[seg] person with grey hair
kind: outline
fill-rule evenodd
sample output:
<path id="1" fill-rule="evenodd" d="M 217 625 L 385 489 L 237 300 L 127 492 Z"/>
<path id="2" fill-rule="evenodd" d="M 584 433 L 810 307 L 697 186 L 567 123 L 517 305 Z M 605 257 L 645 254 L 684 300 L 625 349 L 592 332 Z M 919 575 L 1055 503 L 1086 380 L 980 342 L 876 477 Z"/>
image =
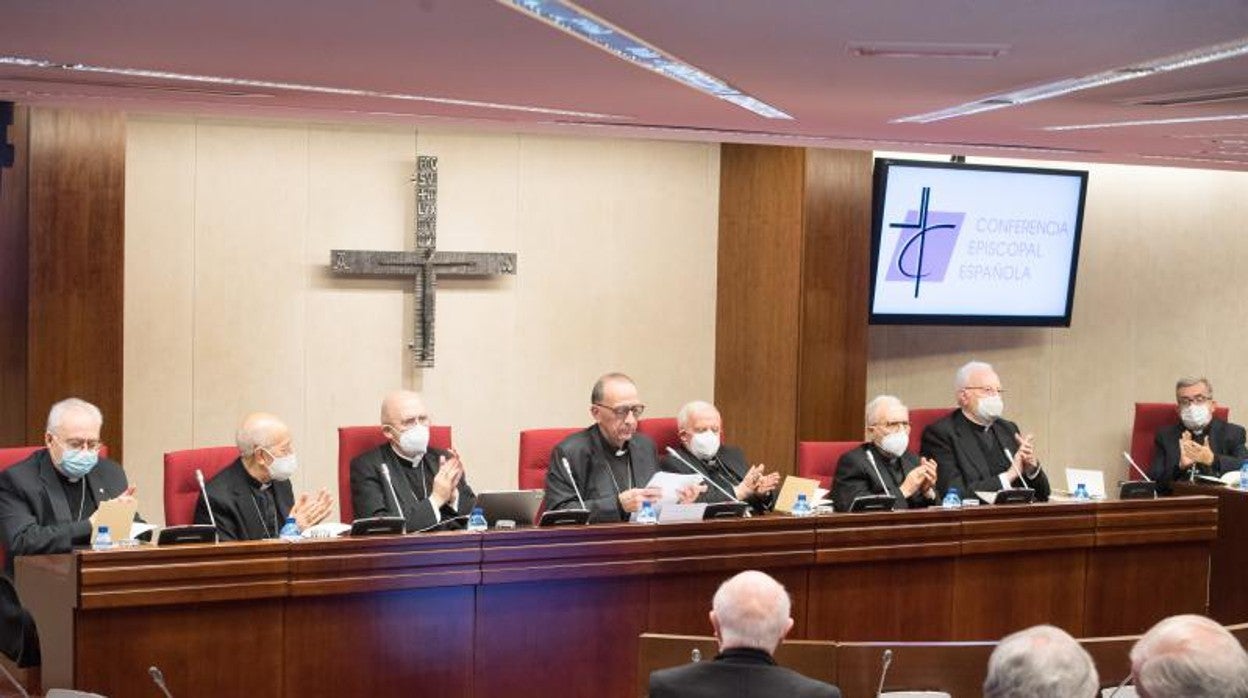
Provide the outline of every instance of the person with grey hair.
<path id="1" fill-rule="evenodd" d="M 1169 493 L 1173 480 L 1193 479 L 1198 474 L 1217 476 L 1239 469 L 1243 460 L 1248 459 L 1245 428 L 1213 416 L 1217 407 L 1211 383 L 1207 378 L 1181 378 L 1176 385 L 1176 411 L 1179 417 L 1179 423 L 1159 428 L 1154 437 L 1154 453 L 1149 475 L 1157 482 L 1160 491 Z"/>
<path id="2" fill-rule="evenodd" d="M 922 458 L 908 451 L 910 428 L 908 408 L 896 397 L 882 394 L 872 399 L 867 405 L 865 418 L 866 440 L 861 446 L 845 453 L 838 462 L 832 493 L 833 506 L 838 511 L 849 511 L 857 498 L 874 495 L 888 495 L 894 498 L 896 509 L 923 508 L 936 502 L 935 486 L 937 474 L 937 463 L 927 458 Z"/>
<path id="3" fill-rule="evenodd" d="M 324 487 L 314 495 L 303 493 L 296 500 L 290 480 L 298 467 L 290 430 L 278 417 L 267 413 L 251 413 L 244 418 L 235 434 L 239 457 L 207 482 L 206 489 L 212 511 L 210 516 L 203 494 L 199 497 L 194 516 L 195 524 L 211 524 L 214 519 L 220 540 L 225 541 L 277 538 L 286 519 L 292 516 L 301 531 L 321 522 L 332 511 L 333 497 Z"/>
<path id="4" fill-rule="evenodd" d="M 715 593 L 709 618 L 719 645 L 719 652 L 713 661 L 695 663 L 651 672 L 649 683 L 649 698 L 710 698 L 729 695 L 738 698 L 759 698 L 777 696 L 792 698 L 839 698 L 841 692 L 835 686 L 808 678 L 792 670 L 778 666 L 773 657 L 777 647 L 793 626 L 790 598 L 782 584 L 763 572 L 750 570 L 738 574 L 724 582 Z"/>
<path id="5" fill-rule="evenodd" d="M 1248 655 L 1237 639 L 1220 624 L 1200 615 L 1180 615 L 1167 618 L 1154 625 L 1133 647 L 1130 653 L 1132 672 L 1138 694 L 1147 698 L 1188 698 L 1194 696 L 1205 698 L 1248 698 Z"/>
<path id="6" fill-rule="evenodd" d="M 705 488 L 695 501 L 711 503 L 732 501 L 733 498 L 748 503 L 754 512 L 761 513 L 771 508 L 780 478 L 779 472 L 767 473 L 764 464 L 750 465 L 741 449 L 724 443 L 724 430 L 722 417 L 716 406 L 704 401 L 693 401 L 686 404 L 678 411 L 676 419 L 680 444 L 676 449 L 677 455 L 665 455 L 660 462 L 660 470 L 681 474 L 697 473 L 709 478 L 713 485 Z"/>
<path id="7" fill-rule="evenodd" d="M 1038 625 L 1012 634 L 1001 640 L 990 656 L 987 677 L 983 685 L 983 698 L 1095 698 L 1099 689 L 1099 678 L 1091 657 L 1077 641 L 1062 629 L 1049 625 Z"/>
<path id="8" fill-rule="evenodd" d="M 1034 489 L 1036 500 L 1046 501 L 1050 494 L 1050 484 L 1036 454 L 1033 434 L 1023 434 L 1014 422 L 1002 418 L 1005 391 L 996 372 L 990 364 L 973 360 L 960 367 L 955 377 L 955 397 L 958 407 L 948 415 L 930 424 L 922 435 L 920 452 L 937 463 L 937 491 L 942 496 L 954 487 L 964 497 L 983 491 L 993 492 L 1005 489 L 1025 487 Z"/>
<path id="9" fill-rule="evenodd" d="M 45 446 L 0 474 L 0 531 L 5 549 L 5 573 L 12 577 L 15 556 L 67 553 L 75 546 L 89 545 L 96 526 L 96 510 L 105 500 L 132 499 L 135 491 L 118 463 L 100 456 L 103 416 L 96 406 L 84 400 L 70 397 L 54 404 L 49 411 L 44 438 Z M 38 663 L 38 648 L 31 639 L 21 653 L 20 664 Z M 12 635 L 6 633 L 6 642 L 0 643 L 6 653 L 15 659 Z M 128 532 L 112 534 L 117 538 L 130 537 Z"/>

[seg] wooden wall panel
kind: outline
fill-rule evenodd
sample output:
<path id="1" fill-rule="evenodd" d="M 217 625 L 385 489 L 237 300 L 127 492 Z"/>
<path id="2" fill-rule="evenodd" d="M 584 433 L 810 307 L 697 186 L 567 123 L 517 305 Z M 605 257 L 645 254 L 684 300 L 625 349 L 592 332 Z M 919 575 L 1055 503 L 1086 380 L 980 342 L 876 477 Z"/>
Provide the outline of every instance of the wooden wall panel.
<path id="1" fill-rule="evenodd" d="M 0 396 L 0 446 L 24 445 L 26 437 L 27 345 L 28 271 L 27 198 L 27 142 L 29 109 L 17 106 L 14 110 L 14 123 L 8 128 L 8 143 L 15 145 L 16 157 L 12 167 L 0 170 L 0 339 Z"/>
<path id="2" fill-rule="evenodd" d="M 122 457 L 122 371 L 123 333 L 125 121 L 121 113 L 47 109 L 30 110 L 29 155 L 29 295 L 27 417 L 26 434 L 29 443 L 41 442 L 47 408 L 58 399 L 72 395 L 97 403 L 105 417 L 103 436 L 114 459 Z"/>

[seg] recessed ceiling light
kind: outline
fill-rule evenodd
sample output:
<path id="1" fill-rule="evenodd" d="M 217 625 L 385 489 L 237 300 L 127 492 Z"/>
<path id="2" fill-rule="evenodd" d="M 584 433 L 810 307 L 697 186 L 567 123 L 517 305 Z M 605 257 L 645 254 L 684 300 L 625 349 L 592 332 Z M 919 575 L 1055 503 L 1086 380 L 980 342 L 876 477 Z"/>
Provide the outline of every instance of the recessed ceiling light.
<path id="1" fill-rule="evenodd" d="M 59 70 L 195 83 L 345 96 L 421 102 L 454 106 L 601 119 L 626 119 L 631 117 L 524 105 L 517 105 L 440 97 L 305 84 L 231 77 L 198 75 L 156 70 L 92 65 L 79 63 L 67 63 L 17 56 L 0 56 L 0 64 L 23 68 Z"/>
<path id="2" fill-rule="evenodd" d="M 528 15 L 617 57 L 704 93 L 736 105 L 766 118 L 777 119 L 793 119 L 790 115 L 732 86 L 725 81 L 677 58 L 578 6 L 569 0 L 496 0 L 504 5 Z"/>
<path id="3" fill-rule="evenodd" d="M 890 123 L 929 123 L 1052 98 L 1083 90 L 1091 89 L 1169 71 L 1176 70 L 1241 56 L 1248 55 L 1248 38 L 1206 47 L 1080 77 L 1064 79 L 1041 85 L 989 96 L 979 100 L 936 111 L 894 119 Z"/>
<path id="4" fill-rule="evenodd" d="M 1007 53 L 1011 47 L 1003 44 L 961 44 L 939 43 L 897 42 L 853 42 L 847 45 L 847 51 L 850 55 L 867 58 L 937 58 L 983 60 L 995 59 Z"/>
<path id="5" fill-rule="evenodd" d="M 1051 126 L 1043 127 L 1043 131 L 1069 131 L 1124 127 L 1163 125 L 1241 120 L 1248 119 L 1248 113 L 1195 117 L 1180 117 L 1159 119 L 1139 120 L 1085 124 Z"/>

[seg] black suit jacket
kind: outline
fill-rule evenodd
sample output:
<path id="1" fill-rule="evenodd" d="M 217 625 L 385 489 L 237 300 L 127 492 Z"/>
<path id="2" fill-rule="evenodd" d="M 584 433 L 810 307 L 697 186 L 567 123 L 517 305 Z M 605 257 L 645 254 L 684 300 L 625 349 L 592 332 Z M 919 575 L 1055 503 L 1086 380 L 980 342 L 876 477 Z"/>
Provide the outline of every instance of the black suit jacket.
<path id="1" fill-rule="evenodd" d="M 649 690 L 650 698 L 774 698 L 838 698 L 842 695 L 836 686 L 808 678 L 792 670 L 777 665 L 768 653 L 757 649 L 735 648 L 722 651 L 713 661 L 694 663 L 651 672 Z"/>
<path id="2" fill-rule="evenodd" d="M 951 487 L 957 487 L 962 497 L 972 496 L 979 491 L 1000 491 L 1002 487 L 998 475 L 1010 469 L 1003 452 L 1001 459 L 986 460 L 975 432 L 984 428 L 971 422 L 958 408 L 930 425 L 923 432 L 920 452 L 936 461 L 938 468 L 937 491 L 942 496 Z M 1016 452 L 1019 429 L 1014 422 L 998 418 L 990 427 L 1001 445 L 1012 453 Z M 1035 489 L 1037 501 L 1046 501 L 1050 494 L 1050 486 L 1045 471 L 1041 470 L 1035 479 L 1018 478 L 1011 483 L 1015 487 L 1030 487 Z"/>
<path id="3" fill-rule="evenodd" d="M 259 491 L 239 458 L 207 482 L 206 487 L 220 540 L 256 540 L 277 537 L 281 527 L 294 502 L 293 490 L 289 481 L 273 481 L 271 486 L 274 496 L 279 521 L 264 521 L 261 515 L 263 509 L 257 498 Z M 195 524 L 211 524 L 202 494 L 198 500 L 194 517 Z"/>
<path id="4" fill-rule="evenodd" d="M 854 499 L 860 496 L 890 494 L 895 498 L 895 509 L 920 508 L 928 506 L 935 502 L 918 492 L 908 499 L 899 490 L 904 477 L 919 466 L 919 457 L 909 452 L 904 453 L 900 458 L 902 473 L 899 479 L 888 465 L 888 456 L 868 442 L 845 453 L 838 462 L 832 493 L 833 507 L 838 511 L 848 511 Z M 872 468 L 867 456 L 869 450 L 873 456 L 876 468 Z M 887 484 L 887 493 L 883 485 Z M 879 480 L 884 477 L 884 484 Z"/>
<path id="5" fill-rule="evenodd" d="M 435 514 L 432 503 L 427 500 L 424 488 L 412 484 L 410 476 L 423 477 L 430 491 L 442 457 L 452 457 L 448 452 L 430 448 L 419 461 L 411 462 L 399 457 L 388 442 L 353 459 L 350 468 L 350 480 L 353 509 L 357 518 L 397 516 L 393 498 L 380 473 L 380 464 L 386 463 L 395 492 L 400 501 L 408 533 L 434 528 L 456 529 L 464 527 L 463 520 L 452 520 L 470 513 L 475 504 L 475 495 L 464 477 L 458 484 L 458 508 L 453 508 L 449 501 Z M 438 514 L 444 526 L 439 526 Z"/>
<path id="6" fill-rule="evenodd" d="M 722 445 L 710 463 L 700 460 L 685 447 L 680 445 L 676 449 L 681 457 L 730 493 L 734 493 L 734 488 L 741 483 L 750 466 L 742 450 L 734 446 Z M 678 474 L 695 474 L 689 466 L 669 454 L 662 458 L 659 465 L 661 470 Z M 745 500 L 756 513 L 762 513 L 774 505 L 774 491 L 765 495 L 750 494 Z M 707 503 L 727 502 L 734 500 L 709 483 L 706 492 L 700 495 L 696 501 Z"/>
<path id="7" fill-rule="evenodd" d="M 567 458 L 577 485 L 590 513 L 590 522 L 626 522 L 630 516 L 620 506 L 617 492 L 601 437 L 595 424 L 566 438 L 552 449 L 546 480 L 544 506 L 546 511 L 581 508 L 575 491 L 560 460 Z M 644 435 L 636 432 L 627 445 L 631 461 L 633 481 L 637 487 L 644 487 L 658 469 L 655 443 Z M 618 483 L 620 491 L 630 489 L 627 478 Z"/>
<path id="8" fill-rule="evenodd" d="M 1215 456 L 1212 466 L 1196 465 L 1200 474 L 1218 476 L 1226 472 L 1239 470 L 1243 460 L 1248 459 L 1248 449 L 1245 445 L 1245 427 L 1214 418 L 1206 429 L 1209 445 Z M 1182 433 L 1188 430 L 1181 423 L 1158 429 L 1154 442 L 1155 449 L 1149 476 L 1158 481 L 1161 491 L 1169 491 L 1171 481 L 1185 479 L 1186 473 L 1179 468 L 1180 452 L 1179 445 Z"/>

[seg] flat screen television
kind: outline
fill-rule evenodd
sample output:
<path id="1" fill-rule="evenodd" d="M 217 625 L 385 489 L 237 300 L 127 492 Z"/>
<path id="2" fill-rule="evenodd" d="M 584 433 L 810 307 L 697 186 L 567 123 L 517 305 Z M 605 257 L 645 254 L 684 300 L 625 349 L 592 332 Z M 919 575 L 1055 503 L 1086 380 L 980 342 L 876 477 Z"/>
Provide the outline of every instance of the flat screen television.
<path id="1" fill-rule="evenodd" d="M 1071 319 L 1088 172 L 879 158 L 875 161 L 870 312 L 870 324 L 987 325 L 1069 327 Z"/>

